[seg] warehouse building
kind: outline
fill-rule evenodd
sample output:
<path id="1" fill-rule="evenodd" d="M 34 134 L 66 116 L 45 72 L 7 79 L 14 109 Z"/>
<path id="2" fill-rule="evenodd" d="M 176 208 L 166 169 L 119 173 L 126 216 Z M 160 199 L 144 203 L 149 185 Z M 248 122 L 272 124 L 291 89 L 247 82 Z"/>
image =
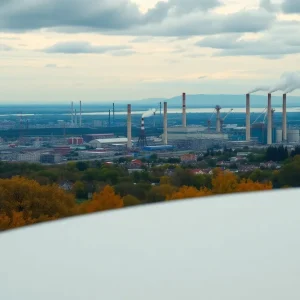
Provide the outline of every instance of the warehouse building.
<path id="1" fill-rule="evenodd" d="M 120 137 L 122 138 L 113 138 L 97 139 L 93 140 L 89 143 L 93 148 L 98 149 L 96 148 L 111 147 L 120 147 L 125 146 L 127 145 L 127 141 L 128 139 L 124 137 L 125 138 Z"/>

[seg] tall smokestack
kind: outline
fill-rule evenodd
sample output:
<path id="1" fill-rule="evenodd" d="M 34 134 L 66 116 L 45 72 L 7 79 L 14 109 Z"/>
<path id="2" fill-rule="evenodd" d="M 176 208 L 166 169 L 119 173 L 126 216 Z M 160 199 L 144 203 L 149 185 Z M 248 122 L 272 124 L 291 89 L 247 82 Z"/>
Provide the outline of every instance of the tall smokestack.
<path id="1" fill-rule="evenodd" d="M 109 119 L 108 124 L 109 122 L 109 127 L 111 127 L 111 110 L 109 110 Z"/>
<path id="2" fill-rule="evenodd" d="M 80 124 L 79 124 L 81 128 L 82 126 L 82 103 L 80 100 Z"/>
<path id="3" fill-rule="evenodd" d="M 77 110 L 75 109 L 74 123 L 76 126 L 77 124 Z"/>
<path id="4" fill-rule="evenodd" d="M 144 118 L 142 118 L 141 121 L 141 134 L 144 135 L 145 131 Z"/>
<path id="5" fill-rule="evenodd" d="M 186 95 L 184 92 L 182 95 L 182 115 L 183 113 L 182 118 L 182 125 L 183 127 L 187 127 L 186 116 Z"/>
<path id="6" fill-rule="evenodd" d="M 250 94 L 247 94 L 246 97 L 246 141 L 250 141 L 251 139 L 251 126 L 250 121 L 251 123 L 250 118 Z"/>
<path id="7" fill-rule="evenodd" d="M 272 102 L 271 104 L 272 96 L 270 92 L 268 95 L 268 118 L 267 135 L 267 144 L 270 145 L 272 144 Z"/>
<path id="8" fill-rule="evenodd" d="M 221 131 L 221 121 L 220 112 L 221 108 L 218 104 L 216 107 L 217 116 L 216 119 L 217 119 L 216 122 L 216 132 L 220 133 Z"/>
<path id="9" fill-rule="evenodd" d="M 285 94 L 283 94 L 283 103 L 282 120 L 282 125 L 283 141 L 286 142 L 287 140 L 287 116 L 286 105 L 287 95 Z"/>
<path id="10" fill-rule="evenodd" d="M 168 144 L 167 129 L 168 125 L 167 124 L 167 102 L 164 102 L 164 123 L 163 121 L 164 129 L 164 133 L 163 137 L 164 135 L 163 141 L 164 145 L 167 145 Z"/>
<path id="11" fill-rule="evenodd" d="M 162 102 L 160 102 L 160 124 L 161 126 L 162 118 Z"/>
<path id="12" fill-rule="evenodd" d="M 74 108 L 73 101 L 71 103 L 71 124 L 75 123 L 74 122 L 74 115 L 73 117 L 74 112 Z"/>
<path id="13" fill-rule="evenodd" d="M 113 103 L 113 126 L 115 122 L 115 103 Z"/>
<path id="14" fill-rule="evenodd" d="M 127 148 L 130 149 L 132 148 L 132 130 L 131 126 L 132 128 L 131 117 L 131 104 L 128 104 L 127 109 Z"/>

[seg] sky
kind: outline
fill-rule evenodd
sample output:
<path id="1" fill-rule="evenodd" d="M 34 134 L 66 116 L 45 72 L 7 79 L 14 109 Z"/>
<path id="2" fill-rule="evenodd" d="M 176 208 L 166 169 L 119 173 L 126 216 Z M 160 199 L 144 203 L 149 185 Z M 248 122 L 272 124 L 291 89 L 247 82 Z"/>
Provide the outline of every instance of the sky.
<path id="1" fill-rule="evenodd" d="M 75 0 L 1 0 L 0 8 L 0 103 L 46 103 L 50 102 L 65 103 L 71 101 L 102 102 L 116 100 L 129 100 L 155 98 L 169 98 L 185 92 L 189 94 L 244 94 L 258 85 L 274 85 L 285 72 L 298 72 L 297 65 L 300 58 L 300 2 L 296 0 L 196 0 Z M 300 95 L 299 90 L 295 90 L 292 95 Z"/>

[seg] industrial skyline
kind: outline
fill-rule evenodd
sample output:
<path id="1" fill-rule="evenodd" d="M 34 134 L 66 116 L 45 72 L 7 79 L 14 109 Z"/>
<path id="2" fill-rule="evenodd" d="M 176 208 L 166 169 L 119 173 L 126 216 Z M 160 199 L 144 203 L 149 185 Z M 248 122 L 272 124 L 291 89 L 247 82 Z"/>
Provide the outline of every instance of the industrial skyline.
<path id="1" fill-rule="evenodd" d="M 86 101 L 90 102 L 137 99 L 161 97 L 170 98 L 184 90 L 192 94 L 202 93 L 211 94 L 217 90 L 225 94 L 241 94 L 257 85 L 268 85 L 274 83 L 283 73 L 295 71 L 295 63 L 299 58 L 300 48 L 295 41 L 299 35 L 300 13 L 292 0 L 276 0 L 266 1 L 246 0 L 239 2 L 232 0 L 215 1 L 177 0 L 160 1 L 156 0 L 116 0 L 77 1 L 76 5 L 70 0 L 52 0 L 50 8 L 48 1 L 19 1 L 0 2 L 0 67 L 1 71 L 0 90 L 0 103 L 51 103 L 61 103 L 65 101 Z M 103 22 L 107 8 L 111 13 L 110 22 Z M 67 9 L 69 18 L 64 18 L 61 9 Z M 293 95 L 299 95 L 299 91 L 295 91 Z M 30 3 L 30 10 L 26 8 Z"/>

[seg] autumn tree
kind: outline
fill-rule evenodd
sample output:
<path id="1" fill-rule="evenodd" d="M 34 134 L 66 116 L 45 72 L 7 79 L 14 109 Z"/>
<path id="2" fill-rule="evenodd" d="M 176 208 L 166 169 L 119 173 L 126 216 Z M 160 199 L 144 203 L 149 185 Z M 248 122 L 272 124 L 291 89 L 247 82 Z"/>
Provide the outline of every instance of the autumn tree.
<path id="1" fill-rule="evenodd" d="M 56 185 L 49 185 L 43 186 L 36 182 L 36 181 L 17 176 L 10 179 L 0 179 L 0 212 L 6 214 L 10 217 L 12 216 L 12 212 L 20 212 L 24 213 L 24 216 L 32 216 L 32 218 L 36 219 L 43 215 L 46 215 L 50 217 L 56 216 L 63 217 L 71 215 L 75 202 L 73 195 L 66 193 Z"/>
<path id="2" fill-rule="evenodd" d="M 235 190 L 235 192 L 247 192 L 254 191 L 271 190 L 272 188 L 272 183 L 270 182 L 265 183 L 253 182 L 252 180 L 248 179 L 243 179 L 237 186 Z"/>
<path id="3" fill-rule="evenodd" d="M 124 205 L 123 201 L 120 195 L 116 194 L 114 190 L 111 186 L 107 185 L 106 185 L 103 190 L 97 193 L 94 193 L 93 196 L 92 200 L 81 205 L 83 212 L 88 212 L 90 213 L 99 211 L 103 211 L 107 210 L 114 209 L 122 208 Z"/>
<path id="4" fill-rule="evenodd" d="M 215 169 L 217 170 L 214 170 L 214 175 L 212 181 L 212 190 L 213 194 L 222 194 L 235 192 L 236 189 L 238 184 L 238 179 L 236 175 L 231 172 L 227 171 L 223 171 L 219 169 Z"/>
<path id="5" fill-rule="evenodd" d="M 177 190 L 177 188 L 169 184 L 162 184 L 158 186 L 153 186 L 149 192 L 147 196 L 147 202 L 150 203 L 154 203 L 164 201 Z"/>
<path id="6" fill-rule="evenodd" d="M 212 192 L 206 188 L 198 190 L 198 189 L 194 187 L 184 186 L 183 186 L 176 192 L 167 197 L 167 201 L 172 200 L 178 200 L 190 198 L 195 198 L 199 197 L 208 196 L 212 194 Z"/>

